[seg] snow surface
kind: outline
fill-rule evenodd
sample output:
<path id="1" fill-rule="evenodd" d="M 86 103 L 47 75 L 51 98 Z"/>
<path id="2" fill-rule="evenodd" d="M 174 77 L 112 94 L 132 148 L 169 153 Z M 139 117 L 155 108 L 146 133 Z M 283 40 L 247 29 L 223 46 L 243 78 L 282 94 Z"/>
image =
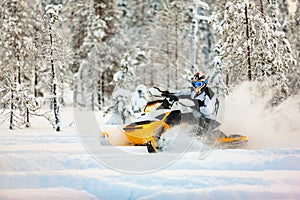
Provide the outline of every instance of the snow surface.
<path id="1" fill-rule="evenodd" d="M 201 156 L 197 148 L 192 148 L 187 151 L 173 163 L 159 170 L 148 173 L 126 173 L 114 170 L 105 166 L 85 149 L 78 134 L 73 119 L 73 113 L 71 108 L 62 108 L 62 132 L 52 131 L 47 121 L 39 118 L 33 118 L 32 127 L 28 129 L 9 130 L 5 124 L 0 126 L 0 199 L 154 199 L 300 199 L 300 156 L 299 97 L 291 98 L 274 110 L 266 110 L 259 98 L 254 104 L 250 96 L 245 93 L 247 86 L 243 86 L 230 96 L 226 103 L 226 112 L 223 129 L 229 132 L 241 131 L 248 136 L 249 144 L 247 149 L 233 149 L 227 150 L 215 149 L 205 156 Z M 121 148 L 144 155 L 145 159 L 154 159 L 161 154 L 147 154 L 144 147 L 138 147 L 126 146 Z M 171 156 L 172 152 L 162 154 Z M 112 155 L 120 160 L 117 155 Z"/>

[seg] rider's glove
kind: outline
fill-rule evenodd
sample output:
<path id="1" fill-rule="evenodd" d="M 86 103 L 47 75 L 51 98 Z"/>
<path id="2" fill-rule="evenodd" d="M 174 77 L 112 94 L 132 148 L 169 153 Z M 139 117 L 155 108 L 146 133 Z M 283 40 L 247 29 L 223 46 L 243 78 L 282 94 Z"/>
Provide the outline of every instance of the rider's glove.
<path id="1" fill-rule="evenodd" d="M 168 91 L 162 91 L 161 94 L 163 96 L 169 96 L 170 94 L 170 92 Z"/>
<path id="2" fill-rule="evenodd" d="M 178 101 L 178 97 L 174 95 L 171 94 L 167 97 L 169 97 L 170 101 Z"/>

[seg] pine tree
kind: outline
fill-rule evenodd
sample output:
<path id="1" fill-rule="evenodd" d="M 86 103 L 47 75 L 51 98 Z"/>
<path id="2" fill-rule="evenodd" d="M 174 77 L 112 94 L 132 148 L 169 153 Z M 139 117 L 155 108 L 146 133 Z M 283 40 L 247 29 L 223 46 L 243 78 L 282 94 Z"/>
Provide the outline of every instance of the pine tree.
<path id="1" fill-rule="evenodd" d="M 291 31 L 291 36 L 290 36 L 292 48 L 294 51 L 296 62 L 293 66 L 289 72 L 290 86 L 292 95 L 293 94 L 299 94 L 300 86 L 300 78 L 299 80 L 300 74 L 300 33 L 299 35 L 300 29 L 300 2 L 298 1 L 297 1 L 295 14 L 292 16 Z"/>
<path id="2" fill-rule="evenodd" d="M 128 89 L 132 82 L 134 82 L 134 76 L 132 66 L 132 61 L 129 55 L 124 55 L 120 62 L 120 70 L 118 71 L 114 74 L 112 84 L 115 86 L 114 91 L 112 95 L 113 97 L 112 106 L 111 106 L 105 111 L 105 115 L 106 114 L 110 112 L 114 112 L 111 118 L 108 123 L 113 124 L 122 122 L 122 124 L 123 124 L 127 123 L 129 119 L 132 114 L 131 106 L 129 105 L 130 103 L 130 92 Z M 121 120 L 118 119 L 120 118 Z"/>
<path id="3" fill-rule="evenodd" d="M 136 60 L 135 64 L 135 73 L 140 75 L 136 80 L 136 84 L 148 82 L 150 85 L 151 79 L 146 77 L 148 73 L 151 74 L 151 67 L 148 66 L 151 64 L 150 57 L 150 53 L 153 47 L 149 48 L 149 38 L 154 35 L 153 31 L 151 27 L 156 20 L 154 16 L 155 14 L 155 5 L 159 2 L 149 1 L 130 1 L 120 0 L 116 2 L 116 10 L 118 14 L 116 16 L 117 21 L 116 26 L 118 27 L 119 33 L 113 40 L 114 41 L 114 45 L 119 46 L 116 53 L 118 60 L 122 59 L 122 54 L 129 53 L 133 60 Z"/>
<path id="4" fill-rule="evenodd" d="M 73 17 L 72 20 L 80 21 L 81 22 L 80 26 L 84 34 L 80 40 L 80 43 L 75 43 L 78 45 L 73 47 L 74 50 L 78 56 L 75 60 L 75 62 L 80 65 L 78 69 L 72 68 L 75 73 L 74 90 L 74 106 L 79 105 L 83 107 L 88 107 L 93 110 L 95 109 L 95 104 L 101 110 L 104 101 L 103 92 L 104 77 L 106 64 L 102 62 L 104 60 L 105 54 L 103 54 L 105 47 L 105 41 L 103 41 L 106 36 L 107 22 L 101 18 L 100 13 L 103 14 L 102 11 L 98 10 L 100 5 L 95 1 L 89 1 L 83 6 L 82 4 L 68 5 L 70 10 L 75 9 L 71 6 L 78 6 L 81 10 L 82 15 L 76 12 Z M 87 98 L 90 99 L 89 102 L 84 102 Z M 72 37 L 77 38 L 75 33 Z M 101 4 L 102 7 L 105 7 L 105 4 Z M 81 20 L 84 18 L 86 20 Z M 80 98 L 77 96 L 80 95 Z"/>
<path id="5" fill-rule="evenodd" d="M 167 78 L 166 80 L 167 84 L 167 88 L 173 87 L 174 89 L 178 89 L 180 83 L 175 80 L 175 85 L 171 84 L 172 79 L 178 80 L 180 71 L 179 61 L 180 57 L 180 50 L 181 46 L 180 41 L 180 30 L 183 29 L 183 7 L 184 5 L 182 1 L 176 1 L 178 0 L 172 1 L 170 0 L 163 3 L 164 6 L 160 13 L 159 11 L 160 19 L 160 27 L 167 27 L 162 31 L 165 36 L 164 44 L 162 44 L 166 47 L 160 47 L 166 49 L 165 53 L 163 52 L 159 52 L 165 54 L 166 59 L 163 60 L 167 63 L 160 63 L 167 66 L 167 67 L 162 74 L 167 74 Z"/>
<path id="6" fill-rule="evenodd" d="M 294 13 L 289 11 L 287 1 L 283 0 L 283 4 L 279 4 L 279 13 L 281 28 L 284 32 L 287 38 L 290 42 L 290 50 L 295 58 L 295 62 L 290 64 L 290 65 L 287 76 L 288 82 L 288 87 L 291 94 L 295 94 L 299 93 L 300 85 L 299 76 L 300 78 L 300 58 L 299 60 L 300 52 L 300 38 L 298 32 L 299 34 L 300 28 L 300 3 L 299 1 L 292 3 L 295 7 Z"/>
<path id="7" fill-rule="evenodd" d="M 43 38 L 45 30 L 42 11 L 39 5 L 35 5 L 31 10 L 30 16 L 31 18 L 30 23 L 33 29 L 32 36 L 31 34 L 32 40 L 32 44 L 31 48 L 32 54 L 31 60 L 32 70 L 32 74 L 31 72 L 33 79 L 31 80 L 32 82 L 32 94 L 33 92 L 35 98 L 37 98 L 45 96 L 42 80 L 44 80 L 42 78 L 43 74 L 41 74 L 42 67 L 44 59 L 43 48 Z"/>
<path id="8" fill-rule="evenodd" d="M 224 72 L 223 71 L 223 65 L 222 60 L 220 55 L 222 54 L 222 50 L 218 44 L 215 49 L 214 48 L 215 56 L 211 64 L 210 69 L 209 76 L 210 78 L 209 83 L 210 81 L 210 86 L 217 95 L 223 97 L 228 94 L 228 91 L 225 83 L 225 79 L 223 76 Z"/>
<path id="9" fill-rule="evenodd" d="M 3 25 L 1 28 L 2 36 L 0 41 L 2 47 L 0 51 L 2 63 L 1 64 L 1 77 L 0 79 L 3 84 L 1 91 L 5 94 L 2 100 L 4 104 L 10 103 L 9 122 L 9 128 L 12 129 L 16 126 L 26 125 L 28 128 L 30 124 L 29 117 L 29 113 L 30 109 L 28 105 L 36 100 L 30 97 L 31 87 L 30 79 L 31 75 L 27 72 L 31 72 L 31 64 L 30 59 L 32 55 L 31 48 L 32 44 L 30 39 L 33 32 L 33 29 L 30 23 L 30 15 L 27 11 L 28 5 L 22 0 L 21 1 L 13 0 L 11 1 L 5 1 L 2 6 L 3 9 L 1 23 Z"/>
<path id="10" fill-rule="evenodd" d="M 223 51 L 222 58 L 227 74 L 228 79 L 226 82 L 231 85 L 237 84 L 239 81 L 249 79 L 247 80 L 259 81 L 269 87 L 275 87 L 284 96 L 288 95 L 286 84 L 287 83 L 286 76 L 290 63 L 294 61 L 290 51 L 289 42 L 285 37 L 284 33 L 279 31 L 277 27 L 278 25 L 275 20 L 265 15 L 265 17 L 261 17 L 262 13 L 257 8 L 253 2 L 247 3 L 241 1 L 237 1 L 233 3 L 229 2 L 226 5 L 226 9 L 223 20 L 216 24 L 215 27 L 221 35 L 221 44 Z"/>
<path id="11" fill-rule="evenodd" d="M 88 1 L 69 1 L 66 5 L 66 9 L 63 10 L 63 14 L 68 20 L 67 25 L 69 29 L 70 39 L 70 43 L 73 45 L 72 48 L 75 54 L 71 68 L 74 75 L 73 79 L 74 99 L 74 106 L 88 107 L 90 109 L 94 109 L 95 104 L 100 111 L 104 105 L 105 99 L 105 93 L 111 93 L 112 87 L 104 87 L 112 80 L 112 72 L 115 61 L 114 60 L 118 59 L 120 51 L 116 50 L 121 45 L 117 44 L 113 44 L 113 37 L 116 32 L 114 25 L 115 15 L 113 4 L 111 2 L 102 0 L 90 0 Z M 93 73 L 92 79 L 87 75 Z M 88 98 L 88 102 L 83 102 Z"/>

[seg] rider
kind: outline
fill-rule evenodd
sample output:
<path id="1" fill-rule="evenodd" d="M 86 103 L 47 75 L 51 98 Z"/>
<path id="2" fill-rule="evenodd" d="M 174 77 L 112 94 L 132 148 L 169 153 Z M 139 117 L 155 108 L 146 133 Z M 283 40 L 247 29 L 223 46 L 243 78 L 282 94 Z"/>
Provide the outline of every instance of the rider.
<path id="1" fill-rule="evenodd" d="M 197 131 L 199 135 L 205 134 L 205 133 L 210 130 L 214 130 L 221 124 L 215 120 L 218 110 L 219 106 L 219 102 L 218 99 L 215 94 L 210 87 L 207 86 L 209 77 L 205 77 L 207 76 L 202 72 L 196 72 L 191 79 L 191 88 L 189 91 L 181 92 L 178 95 L 179 98 L 190 98 L 194 101 L 195 105 L 195 108 L 193 113 L 193 117 L 199 121 L 198 131 Z"/>

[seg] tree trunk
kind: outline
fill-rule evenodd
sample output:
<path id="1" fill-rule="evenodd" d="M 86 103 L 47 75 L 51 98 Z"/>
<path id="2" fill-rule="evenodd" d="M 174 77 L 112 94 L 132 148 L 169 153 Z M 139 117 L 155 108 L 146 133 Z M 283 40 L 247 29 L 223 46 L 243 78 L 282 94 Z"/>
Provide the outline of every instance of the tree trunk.
<path id="1" fill-rule="evenodd" d="M 98 82 L 97 93 L 97 97 L 98 109 L 101 110 L 102 103 L 101 101 L 101 97 L 103 94 L 101 92 L 103 79 L 102 78 L 103 72 L 102 75 L 100 71 L 98 74 Z"/>
<path id="2" fill-rule="evenodd" d="M 153 59 L 151 56 L 151 83 L 150 84 L 152 88 L 154 85 L 154 68 Z"/>
<path id="3" fill-rule="evenodd" d="M 73 106 L 76 107 L 77 107 L 78 101 L 78 80 L 77 76 L 74 76 L 74 83 L 72 84 L 74 84 L 73 99 Z"/>
<path id="4" fill-rule="evenodd" d="M 145 4 L 143 2 L 145 1 L 142 0 L 141 3 L 142 4 L 141 17 L 142 18 L 141 21 L 142 22 L 141 26 L 142 28 L 145 24 L 145 19 L 144 21 L 145 16 L 144 18 L 145 12 Z"/>
<path id="5" fill-rule="evenodd" d="M 251 54 L 250 41 L 251 43 L 250 39 L 249 28 L 248 13 L 248 9 L 246 4 L 245 9 L 245 17 L 246 29 L 247 45 L 247 59 L 248 67 L 248 71 L 247 76 L 248 74 L 248 80 L 250 81 L 252 80 L 252 76 L 251 61 Z"/>
<path id="6" fill-rule="evenodd" d="M 61 91 L 60 89 L 61 93 L 59 97 L 59 105 L 65 106 L 63 105 L 65 105 L 64 94 L 64 80 L 63 78 L 61 85 L 62 83 Z"/>
<path id="7" fill-rule="evenodd" d="M 94 111 L 95 109 L 95 81 L 94 80 L 96 79 L 93 79 L 91 89 L 91 110 Z"/>
<path id="8" fill-rule="evenodd" d="M 264 11 L 263 0 L 260 0 L 260 8 L 262 16 L 264 16 Z"/>
<path id="9" fill-rule="evenodd" d="M 17 58 L 18 64 L 17 62 L 17 67 L 18 73 L 17 71 L 18 77 L 17 75 L 18 79 L 18 84 L 22 85 L 21 84 L 21 71 L 20 60 L 20 56 L 18 51 L 17 54 Z"/>
<path id="10" fill-rule="evenodd" d="M 53 102 L 53 106 L 55 121 L 55 129 L 56 131 L 60 131 L 60 126 L 59 111 L 59 107 L 57 99 L 56 85 L 55 78 L 55 71 L 53 57 L 53 42 L 52 29 L 50 25 L 49 29 L 50 43 L 50 51 L 51 69 L 51 82 L 52 86 Z"/>
<path id="11" fill-rule="evenodd" d="M 195 57 L 196 47 L 195 43 L 196 35 L 196 22 L 197 22 L 196 18 L 197 6 L 195 2 L 194 4 L 193 11 L 193 15 L 191 31 L 191 48 L 190 63 L 191 67 L 190 70 L 192 74 L 195 72 Z"/>
<path id="12" fill-rule="evenodd" d="M 30 118 L 29 108 L 26 108 L 26 125 L 25 125 L 27 128 L 30 127 L 30 123 L 29 116 Z"/>
<path id="13" fill-rule="evenodd" d="M 166 59 L 167 63 L 167 88 L 170 88 L 170 61 L 169 54 L 170 56 L 169 43 L 170 39 L 169 38 L 169 34 L 168 34 L 170 30 L 169 31 L 169 27 L 167 24 L 167 34 L 166 32 L 167 36 L 166 41 L 166 46 L 167 60 Z"/>
<path id="14" fill-rule="evenodd" d="M 80 93 L 80 100 L 79 104 L 80 103 L 79 105 L 83 107 L 87 107 L 86 94 L 86 89 L 84 83 L 82 75 L 80 78 L 80 84 L 81 82 L 80 87 L 80 91 L 79 89 Z"/>
<path id="15" fill-rule="evenodd" d="M 14 124 L 13 126 L 13 121 L 14 111 L 13 113 L 14 109 L 14 91 L 11 87 L 11 103 L 10 108 L 11 106 L 10 117 L 10 122 L 9 129 L 13 130 Z"/>
<path id="16" fill-rule="evenodd" d="M 35 65 L 34 70 L 34 97 L 38 97 L 37 84 L 38 86 L 38 78 L 37 65 Z"/>
<path id="17" fill-rule="evenodd" d="M 105 83 L 105 76 L 104 71 L 101 76 L 101 81 L 102 79 L 101 84 L 101 98 L 102 104 L 104 107 L 105 99 L 104 100 L 104 95 L 105 89 L 104 91 L 105 87 L 104 85 Z"/>
<path id="18" fill-rule="evenodd" d="M 177 67 L 178 59 L 178 25 L 179 27 L 178 20 L 178 13 L 176 10 L 175 21 L 175 81 L 176 79 L 175 84 L 175 88 L 177 91 L 178 87 L 178 65 Z"/>

